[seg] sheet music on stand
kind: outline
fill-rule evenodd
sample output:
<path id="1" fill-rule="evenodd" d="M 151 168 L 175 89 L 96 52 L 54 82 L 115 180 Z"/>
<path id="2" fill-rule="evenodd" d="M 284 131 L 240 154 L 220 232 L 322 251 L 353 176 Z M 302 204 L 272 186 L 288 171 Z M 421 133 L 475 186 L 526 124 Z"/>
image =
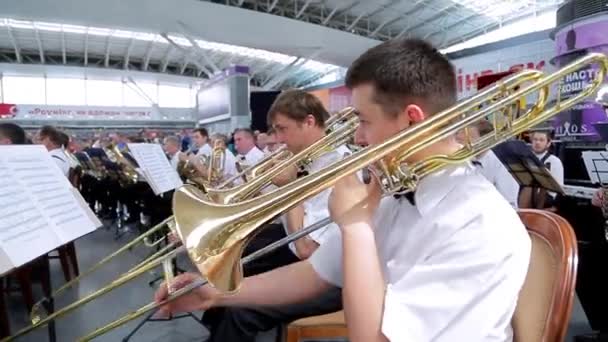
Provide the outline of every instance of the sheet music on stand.
<path id="1" fill-rule="evenodd" d="M 157 196 L 168 191 L 173 190 L 183 185 L 183 183 L 176 170 L 171 165 L 160 145 L 148 143 L 135 143 L 127 145 L 139 166 L 150 186 Z"/>
<path id="2" fill-rule="evenodd" d="M 40 145 L 9 145 L 0 147 L 0 260 L 0 274 L 12 268 L 20 266 L 56 248 L 91 232 L 102 225 L 82 198 L 76 195 L 75 190 L 61 171 L 44 146 Z"/>
<path id="3" fill-rule="evenodd" d="M 608 183 L 608 151 L 583 151 L 582 156 L 588 175 L 592 183 L 603 185 Z"/>
<path id="4" fill-rule="evenodd" d="M 492 149 L 493 151 L 509 172 L 522 187 L 536 187 L 543 188 L 549 191 L 564 194 L 563 188 L 553 177 L 545 165 L 537 158 L 529 147 L 522 140 L 508 140 L 498 145 Z"/>

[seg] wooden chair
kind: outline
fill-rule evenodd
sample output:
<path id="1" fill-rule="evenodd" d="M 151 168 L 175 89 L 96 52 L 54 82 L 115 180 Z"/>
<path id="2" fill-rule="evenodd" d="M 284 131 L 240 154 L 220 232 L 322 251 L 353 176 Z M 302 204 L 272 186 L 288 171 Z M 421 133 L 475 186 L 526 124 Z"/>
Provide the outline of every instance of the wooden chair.
<path id="1" fill-rule="evenodd" d="M 527 276 L 521 292 L 513 319 L 514 341 L 521 342 L 545 342 L 564 341 L 573 303 L 577 266 L 577 243 L 573 229 L 565 219 L 549 211 L 530 209 L 520 209 L 519 214 L 532 239 L 532 256 Z M 298 342 L 307 339 L 348 338 L 343 311 L 331 314 L 311 317 L 298 320 L 288 325 L 286 331 L 286 342 Z"/>
<path id="2" fill-rule="evenodd" d="M 286 331 L 286 342 L 298 342 L 307 339 L 348 338 L 346 323 L 345 325 L 344 311 L 339 311 L 334 313 L 311 317 L 309 317 L 295 321 L 288 325 Z"/>
<path id="3" fill-rule="evenodd" d="M 573 302 L 578 260 L 577 242 L 573 229 L 565 219 L 552 212 L 532 209 L 523 209 L 518 212 L 532 239 L 532 256 L 527 276 L 519 297 L 516 311 L 513 318 L 514 340 L 518 342 L 549 342 L 565 340 Z"/>

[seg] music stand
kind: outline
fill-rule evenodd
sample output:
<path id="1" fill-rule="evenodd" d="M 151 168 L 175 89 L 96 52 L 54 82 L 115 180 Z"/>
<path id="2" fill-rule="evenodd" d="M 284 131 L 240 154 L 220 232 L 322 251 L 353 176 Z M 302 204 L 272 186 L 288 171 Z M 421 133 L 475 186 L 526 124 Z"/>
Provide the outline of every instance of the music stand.
<path id="1" fill-rule="evenodd" d="M 583 151 L 582 156 L 589 178 L 592 182 L 601 186 L 605 186 L 608 182 L 608 151 Z"/>
<path id="2" fill-rule="evenodd" d="M 508 140 L 498 145 L 492 149 L 495 154 L 518 183 L 522 187 L 531 187 L 542 188 L 555 193 L 564 194 L 563 188 L 553 177 L 545 165 L 541 162 L 527 145 L 522 140 Z"/>

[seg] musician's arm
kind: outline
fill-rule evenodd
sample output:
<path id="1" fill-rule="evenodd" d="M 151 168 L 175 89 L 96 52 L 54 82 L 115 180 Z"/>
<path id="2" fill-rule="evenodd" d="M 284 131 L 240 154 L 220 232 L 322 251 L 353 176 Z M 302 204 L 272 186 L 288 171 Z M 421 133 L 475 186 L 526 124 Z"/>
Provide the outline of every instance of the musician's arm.
<path id="1" fill-rule="evenodd" d="M 321 294 L 330 288 L 330 284 L 320 278 L 307 260 L 296 263 L 273 270 L 269 272 L 246 278 L 243 282 L 240 291 L 233 295 L 222 296 L 217 302 L 215 306 L 240 306 L 263 305 L 286 305 L 311 299 Z"/>
<path id="2" fill-rule="evenodd" d="M 286 213 L 286 217 L 287 231 L 291 234 L 295 233 L 300 230 L 304 228 L 304 218 L 305 212 L 302 203 Z M 319 245 L 313 240 L 307 237 L 305 237 L 295 241 L 294 243 L 296 250 L 297 256 L 302 260 L 309 258 L 312 253 L 317 249 Z"/>
<path id="3" fill-rule="evenodd" d="M 388 341 L 381 331 L 385 296 L 385 284 L 372 227 L 369 223 L 359 222 L 342 227 L 343 251 L 343 268 L 344 276 L 343 299 L 345 315 L 348 319 L 349 335 L 349 340 L 354 342 L 361 341 Z"/>

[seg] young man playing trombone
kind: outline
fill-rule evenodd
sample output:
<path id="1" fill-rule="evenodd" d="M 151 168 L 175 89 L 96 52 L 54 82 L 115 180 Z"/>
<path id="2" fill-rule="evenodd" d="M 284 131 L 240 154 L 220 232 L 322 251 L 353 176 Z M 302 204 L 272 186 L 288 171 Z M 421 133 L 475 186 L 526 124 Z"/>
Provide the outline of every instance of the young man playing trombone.
<path id="1" fill-rule="evenodd" d="M 211 336 L 209 342 L 239 342 L 254 341 L 258 332 L 265 331 L 298 318 L 341 310 L 341 294 L 339 288 L 333 287 L 313 300 L 302 304 L 261 308 L 229 308 L 205 312 L 205 322 L 209 325 Z M 296 154 L 323 138 L 326 130 L 325 122 L 329 115 L 320 100 L 313 95 L 300 90 L 289 90 L 279 95 L 269 110 L 268 119 L 275 133 L 277 142 L 285 145 L 289 152 Z M 259 232 L 248 245 L 245 251 L 246 255 L 307 226 L 328 216 L 328 201 L 331 191 L 329 189 L 305 201 L 281 216 L 282 224 L 270 224 Z M 247 265 L 244 270 L 246 276 L 262 273 L 283 266 L 307 259 L 329 235 L 329 231 L 338 229 L 335 225 L 331 225 L 270 254 Z M 273 180 L 271 187 L 283 186 L 295 180 L 299 174 L 312 173 L 341 159 L 350 152 L 346 147 L 340 146 L 315 158 L 301 169 L 295 166 L 286 168 L 285 172 Z"/>
<path id="2" fill-rule="evenodd" d="M 530 239 L 516 212 L 489 182 L 467 162 L 434 172 L 421 179 L 413 195 L 381 198 L 381 187 L 374 177 L 368 186 L 360 182 L 356 176 L 343 176 L 334 186 L 329 203 L 331 218 L 340 228 L 323 242 L 310 259 L 245 279 L 238 293 L 226 296 L 210 286 L 204 286 L 164 306 L 163 312 L 189 311 L 221 306 L 278 305 L 307 301 L 334 285 L 342 287 L 342 296 L 350 341 L 512 341 L 511 319 L 527 272 L 531 247 Z M 416 126 L 456 102 L 455 76 L 453 68 L 446 58 L 423 40 L 399 39 L 380 44 L 359 57 L 347 71 L 346 84 L 352 91 L 352 101 L 361 119 L 354 139 L 360 145 L 377 146 L 410 126 Z M 424 147 L 405 161 L 410 165 L 435 155 L 450 155 L 460 148 L 453 135 Z M 188 274 L 178 278 L 173 285 L 179 289 L 193 281 L 198 275 Z M 166 286 L 161 286 L 156 295 L 157 302 L 167 297 Z"/>

